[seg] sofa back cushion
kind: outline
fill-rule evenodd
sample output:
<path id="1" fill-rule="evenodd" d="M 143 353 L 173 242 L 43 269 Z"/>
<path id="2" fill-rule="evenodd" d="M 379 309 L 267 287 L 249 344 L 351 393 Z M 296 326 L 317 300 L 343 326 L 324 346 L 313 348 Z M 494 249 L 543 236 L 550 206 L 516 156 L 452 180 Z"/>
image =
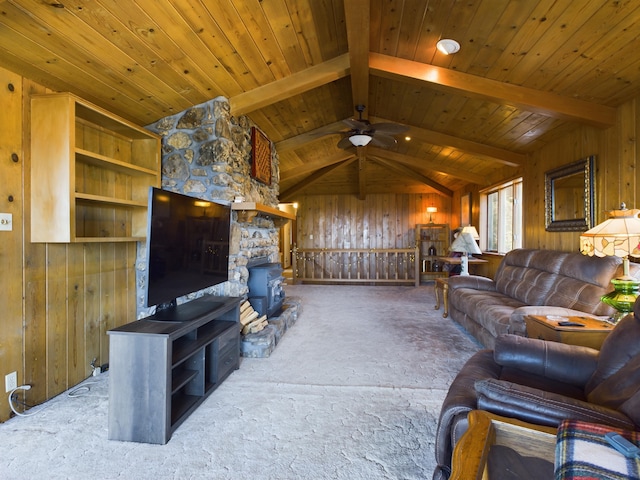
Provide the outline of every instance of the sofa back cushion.
<path id="1" fill-rule="evenodd" d="M 600 301 L 600 297 L 613 289 L 610 283 L 611 279 L 622 275 L 622 260 L 617 257 L 590 257 L 577 253 L 529 249 L 516 249 L 506 254 L 496 273 L 495 279 L 497 291 L 519 300 L 528 305 L 549 305 L 570 308 L 598 315 L 610 314 L 612 309 Z"/>

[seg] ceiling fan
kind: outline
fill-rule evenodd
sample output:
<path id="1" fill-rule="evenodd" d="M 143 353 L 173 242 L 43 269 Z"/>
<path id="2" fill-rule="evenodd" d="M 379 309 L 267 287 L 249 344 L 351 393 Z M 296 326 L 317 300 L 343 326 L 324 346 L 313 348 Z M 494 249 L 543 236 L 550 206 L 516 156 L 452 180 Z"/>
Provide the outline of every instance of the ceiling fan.
<path id="1" fill-rule="evenodd" d="M 346 125 L 350 127 L 349 131 L 331 132 L 345 135 L 337 144 L 338 148 L 346 149 L 353 146 L 362 147 L 369 144 L 380 147 L 389 147 L 395 145 L 398 141 L 392 136 L 407 131 L 410 127 L 394 123 L 380 123 L 372 124 L 367 120 L 362 118 L 362 112 L 367 108 L 363 105 L 357 105 L 355 107 L 359 114 L 359 118 L 343 120 Z"/>

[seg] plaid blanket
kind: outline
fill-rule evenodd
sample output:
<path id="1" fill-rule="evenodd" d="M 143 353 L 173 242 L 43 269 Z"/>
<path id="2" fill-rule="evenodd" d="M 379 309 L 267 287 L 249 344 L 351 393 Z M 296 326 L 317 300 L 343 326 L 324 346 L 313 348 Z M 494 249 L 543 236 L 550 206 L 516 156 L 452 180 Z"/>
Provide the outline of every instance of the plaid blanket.
<path id="1" fill-rule="evenodd" d="M 640 479 L 640 458 L 627 458 L 610 446 L 603 436 L 608 432 L 613 431 L 619 433 L 635 444 L 640 445 L 640 432 L 634 432 L 601 425 L 572 420 L 564 420 L 560 425 L 557 432 L 557 440 L 555 456 L 555 480 L 594 480 L 598 479 L 617 480 Z"/>

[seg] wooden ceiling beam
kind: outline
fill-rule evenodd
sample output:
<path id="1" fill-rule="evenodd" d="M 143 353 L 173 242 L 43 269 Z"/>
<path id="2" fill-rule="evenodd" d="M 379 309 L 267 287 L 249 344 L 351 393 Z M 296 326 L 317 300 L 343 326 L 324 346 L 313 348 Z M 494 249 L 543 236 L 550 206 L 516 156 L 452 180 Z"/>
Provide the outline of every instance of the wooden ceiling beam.
<path id="1" fill-rule="evenodd" d="M 450 148 L 477 156 L 509 166 L 516 167 L 523 166 L 528 156 L 526 155 L 503 149 L 453 136 L 435 131 L 411 126 L 409 132 L 405 133 L 413 139 L 439 146 Z M 392 122 L 392 121 L 377 117 L 373 117 L 370 122 L 377 123 Z"/>
<path id="2" fill-rule="evenodd" d="M 347 40 L 349 48 L 349 53 L 351 77 L 352 97 L 354 105 L 367 105 L 369 101 L 369 57 L 370 17 L 370 0 L 349 0 L 344 3 L 346 28 L 347 32 Z M 367 118 L 366 112 L 362 118 Z"/>
<path id="3" fill-rule="evenodd" d="M 291 179 L 300 176 L 309 174 L 322 168 L 354 158 L 354 153 L 347 151 L 341 151 L 336 154 L 328 158 L 323 158 L 322 160 L 303 164 L 287 170 L 281 170 L 280 175 L 281 181 Z"/>
<path id="4" fill-rule="evenodd" d="M 349 63 L 349 54 L 344 54 L 284 78 L 234 96 L 229 99 L 232 115 L 238 115 L 245 114 L 310 90 L 347 76 L 350 72 Z"/>
<path id="5" fill-rule="evenodd" d="M 448 197 L 453 197 L 453 192 L 446 187 L 415 171 L 405 166 L 393 161 L 389 161 L 379 157 L 370 155 L 369 158 L 379 164 L 402 175 L 421 182 Z"/>
<path id="6" fill-rule="evenodd" d="M 403 79 L 411 83 L 422 85 L 428 84 L 449 92 L 453 91 L 470 97 L 486 99 L 500 104 L 511 105 L 526 111 L 536 112 L 547 116 L 591 125 L 601 128 L 607 128 L 615 124 L 616 116 L 616 108 L 609 107 L 534 89 L 518 86 L 449 69 L 377 53 L 369 52 L 370 72 L 375 75 L 396 80 Z"/>
<path id="7" fill-rule="evenodd" d="M 355 161 L 358 157 L 354 156 L 352 158 L 333 165 L 322 168 L 292 187 L 281 193 L 279 197 L 281 202 L 293 201 L 293 196 L 300 192 L 300 191 L 318 181 L 338 168 L 346 166 Z"/>
<path id="8" fill-rule="evenodd" d="M 413 157 L 395 152 L 373 147 L 367 147 L 370 154 L 385 159 L 400 163 L 420 169 L 425 169 L 451 176 L 465 181 L 471 183 L 479 185 L 487 185 L 487 180 L 485 177 L 472 174 L 459 168 L 451 167 L 447 167 L 440 164 L 435 165 L 427 160 Z"/>

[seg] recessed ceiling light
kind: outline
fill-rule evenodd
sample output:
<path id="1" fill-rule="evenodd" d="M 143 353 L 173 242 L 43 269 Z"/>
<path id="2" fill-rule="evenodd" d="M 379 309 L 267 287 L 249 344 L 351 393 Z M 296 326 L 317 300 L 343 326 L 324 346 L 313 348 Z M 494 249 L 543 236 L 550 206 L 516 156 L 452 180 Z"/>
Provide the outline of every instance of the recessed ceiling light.
<path id="1" fill-rule="evenodd" d="M 460 50 L 460 45 L 457 41 L 450 39 L 442 39 L 437 42 L 437 49 L 441 52 L 446 55 L 454 54 Z"/>

